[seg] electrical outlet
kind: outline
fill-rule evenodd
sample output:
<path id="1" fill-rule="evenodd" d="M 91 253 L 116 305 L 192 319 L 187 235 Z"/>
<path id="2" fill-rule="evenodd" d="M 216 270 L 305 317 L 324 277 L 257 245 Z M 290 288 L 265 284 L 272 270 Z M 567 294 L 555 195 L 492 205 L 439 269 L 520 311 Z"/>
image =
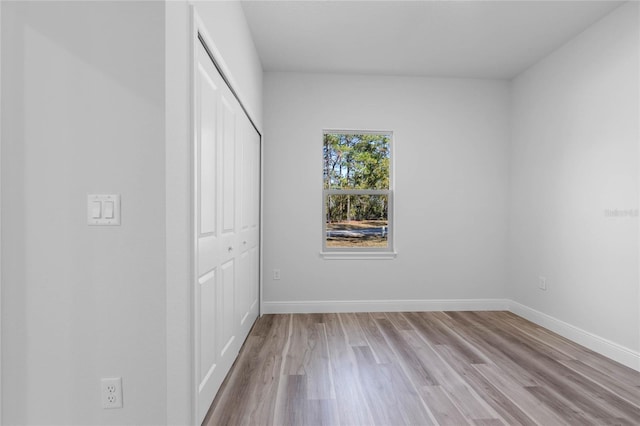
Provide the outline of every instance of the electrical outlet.
<path id="1" fill-rule="evenodd" d="M 280 280 L 281 276 L 280 275 L 280 269 L 274 269 L 273 272 L 273 280 Z"/>
<path id="2" fill-rule="evenodd" d="M 539 278 L 538 285 L 539 289 L 546 291 L 547 289 L 546 278 L 542 276 L 539 276 Z"/>
<path id="3" fill-rule="evenodd" d="M 121 376 L 116 378 L 104 378 L 101 380 L 102 396 L 102 407 L 106 409 L 117 408 L 122 408 L 123 404 L 122 395 L 122 380 Z"/>

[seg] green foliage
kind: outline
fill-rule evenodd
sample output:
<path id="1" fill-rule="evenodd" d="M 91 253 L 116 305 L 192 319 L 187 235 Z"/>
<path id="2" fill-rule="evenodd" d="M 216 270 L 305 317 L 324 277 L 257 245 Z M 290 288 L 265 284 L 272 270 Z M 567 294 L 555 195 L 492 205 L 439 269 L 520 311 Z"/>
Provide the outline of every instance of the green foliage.
<path id="1" fill-rule="evenodd" d="M 342 134 L 326 133 L 324 137 L 324 181 L 325 189 L 389 189 L 390 135 L 381 134 Z"/>
<path id="2" fill-rule="evenodd" d="M 384 134 L 360 134 L 326 133 L 324 137 L 324 189 L 361 190 L 380 190 L 389 189 L 390 179 L 390 135 Z M 386 196 L 374 195 L 334 195 L 326 198 L 327 208 L 327 221 L 387 219 L 388 201 Z"/>
<path id="3" fill-rule="evenodd" d="M 381 220 L 386 221 L 388 218 L 388 199 L 387 195 L 329 195 L 326 200 L 327 206 L 327 222 L 363 221 L 374 221 Z"/>

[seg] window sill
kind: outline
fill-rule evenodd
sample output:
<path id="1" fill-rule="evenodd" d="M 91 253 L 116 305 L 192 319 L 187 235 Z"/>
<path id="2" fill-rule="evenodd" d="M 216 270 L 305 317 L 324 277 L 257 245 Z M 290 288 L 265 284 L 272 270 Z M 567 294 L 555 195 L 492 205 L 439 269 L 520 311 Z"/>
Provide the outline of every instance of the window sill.
<path id="1" fill-rule="evenodd" d="M 344 252 L 320 252 L 321 257 L 326 260 L 391 260 L 397 257 L 397 252 Z"/>

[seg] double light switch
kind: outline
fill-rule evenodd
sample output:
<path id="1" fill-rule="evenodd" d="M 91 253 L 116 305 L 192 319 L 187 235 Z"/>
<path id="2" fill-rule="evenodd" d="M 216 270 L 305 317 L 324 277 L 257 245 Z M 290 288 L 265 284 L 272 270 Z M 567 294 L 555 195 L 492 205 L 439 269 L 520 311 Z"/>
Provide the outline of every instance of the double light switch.
<path id="1" fill-rule="evenodd" d="M 87 204 L 88 217 L 87 220 L 89 225 L 100 225 L 107 226 L 120 225 L 120 194 L 92 194 L 88 195 Z"/>

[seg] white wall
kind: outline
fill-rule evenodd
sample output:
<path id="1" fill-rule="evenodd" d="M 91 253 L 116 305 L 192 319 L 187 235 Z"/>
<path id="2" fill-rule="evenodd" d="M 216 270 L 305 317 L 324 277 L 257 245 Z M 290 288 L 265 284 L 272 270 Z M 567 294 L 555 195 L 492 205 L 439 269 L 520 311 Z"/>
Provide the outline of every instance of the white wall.
<path id="1" fill-rule="evenodd" d="M 166 413 L 167 425 L 192 424 L 193 414 L 192 348 L 190 308 L 191 304 L 191 218 L 191 163 L 190 81 L 189 77 L 191 54 L 190 10 L 186 2 L 170 1 L 165 3 L 165 61 L 166 79 L 165 83 L 166 175 L 166 299 L 167 306 L 166 319 L 167 332 L 166 347 L 167 364 Z"/>
<path id="2" fill-rule="evenodd" d="M 4 2 L 2 18 L 2 135 L 3 257 L 2 286 L 3 390 L 3 424 L 159 424 L 165 422 L 165 385 L 164 203 L 164 4 L 144 2 L 22 3 Z M 122 197 L 122 225 L 118 227 L 87 227 L 86 200 L 89 193 L 119 193 Z M 100 396 L 100 377 L 123 376 L 124 409 L 102 410 Z"/>
<path id="3" fill-rule="evenodd" d="M 191 181 L 190 168 L 191 150 L 190 94 L 191 50 L 191 3 L 202 20 L 215 45 L 215 49 L 224 65 L 243 103 L 260 129 L 262 121 L 262 69 L 239 2 L 205 2 L 167 1 L 165 7 L 166 49 L 165 53 L 166 73 L 166 207 L 167 322 L 166 407 L 167 424 L 186 424 L 192 422 L 193 408 L 191 401 L 193 389 L 191 343 L 191 291 L 190 260 L 191 208 L 190 202 Z"/>
<path id="4" fill-rule="evenodd" d="M 239 1 L 194 1 L 195 8 L 221 56 L 235 90 L 258 128 L 262 127 L 263 76 L 261 63 L 254 45 L 253 39 Z"/>
<path id="5" fill-rule="evenodd" d="M 265 77 L 264 264 L 264 300 L 268 311 L 271 302 L 302 301 L 471 299 L 504 297 L 506 280 L 508 110 L 508 83 L 499 81 L 281 73 L 267 73 Z M 392 130 L 394 134 L 395 178 L 395 214 L 397 259 L 392 260 L 325 260 L 320 257 L 322 231 L 322 129 L 353 129 Z M 272 280 L 273 268 L 281 269 L 281 281 Z"/>
<path id="6" fill-rule="evenodd" d="M 189 259 L 190 187 L 190 3 L 185 2 L 55 2 L 3 3 L 2 28 L 2 85 L 12 89 L 2 93 L 2 157 L 3 231 L 3 257 L 3 388 L 13 390 L 3 395 L 3 424 L 163 424 L 185 424 L 191 421 L 190 263 Z M 262 120 L 262 70 L 239 3 L 196 5 L 248 110 L 259 126 Z M 122 194 L 122 227 L 96 228 L 86 226 L 86 193 L 114 192 Z M 99 377 L 122 376 L 125 402 L 123 410 L 103 410 L 100 405 Z"/>
<path id="7" fill-rule="evenodd" d="M 2 237 L 2 198 L 0 195 L 0 424 L 2 424 L 2 379 L 1 381 L 2 373 L 2 300 L 2 243 L 1 245 Z M 0 2 L 0 99 L 2 99 L 2 56 L 1 52 L 2 40 L 2 2 Z M 1 142 L 2 138 L 2 110 L 0 106 L 0 194 L 1 196 L 2 180 L 1 166 L 2 162 L 2 146 Z"/>
<path id="8" fill-rule="evenodd" d="M 509 297 L 520 303 L 631 350 L 639 350 L 640 319 L 638 285 L 638 217 L 605 217 L 605 209 L 638 209 L 639 65 L 638 4 L 630 1 L 515 79 L 512 86 L 512 140 L 510 158 L 510 176 Z M 542 291 L 537 288 L 539 275 L 547 277 L 548 291 Z"/>

